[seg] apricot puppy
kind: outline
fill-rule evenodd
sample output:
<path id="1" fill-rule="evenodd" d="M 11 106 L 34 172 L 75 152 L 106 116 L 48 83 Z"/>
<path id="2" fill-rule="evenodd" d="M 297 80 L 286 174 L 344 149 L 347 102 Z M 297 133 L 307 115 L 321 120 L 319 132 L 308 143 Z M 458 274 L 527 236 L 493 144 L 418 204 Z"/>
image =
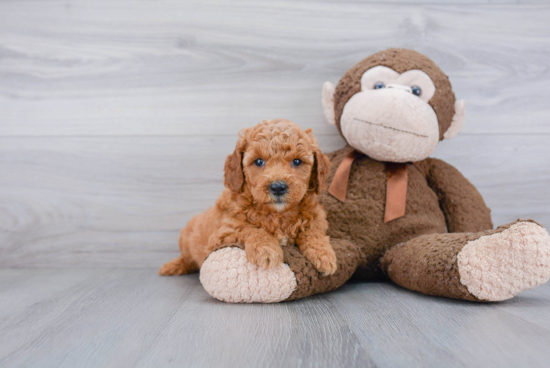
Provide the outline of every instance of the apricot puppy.
<path id="1" fill-rule="evenodd" d="M 297 245 L 304 256 L 324 275 L 333 274 L 337 268 L 337 260 L 326 233 L 328 226 L 325 213 L 317 200 L 317 195 L 322 191 L 330 163 L 328 159 L 320 150 L 310 128 L 304 131 L 287 119 L 265 121 L 254 127 L 241 131 L 234 153 L 228 156 L 225 165 L 225 189 L 214 206 L 191 219 L 186 227 L 181 231 L 179 244 L 181 256 L 163 265 L 159 271 L 159 275 L 178 275 L 197 272 L 206 258 L 217 246 L 234 243 L 244 244 L 248 261 L 262 268 L 271 268 L 279 266 L 283 260 L 282 246 Z"/>

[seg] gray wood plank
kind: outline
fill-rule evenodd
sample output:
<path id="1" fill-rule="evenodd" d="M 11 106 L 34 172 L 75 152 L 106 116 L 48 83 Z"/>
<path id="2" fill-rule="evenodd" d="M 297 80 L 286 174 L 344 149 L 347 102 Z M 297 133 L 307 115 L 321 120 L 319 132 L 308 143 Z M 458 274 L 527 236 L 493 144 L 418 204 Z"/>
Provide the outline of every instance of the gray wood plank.
<path id="1" fill-rule="evenodd" d="M 504 308 L 505 311 L 518 317 L 532 324 L 534 324 L 544 328 L 550 331 L 550 315 L 549 311 L 550 301 L 550 284 L 546 284 L 545 286 L 532 291 L 529 291 L 521 294 L 521 298 L 517 298 L 510 300 L 503 304 L 497 304 L 497 308 Z"/>
<path id="2" fill-rule="evenodd" d="M 178 232 L 192 216 L 213 205 L 223 188 L 222 173 L 225 156 L 233 150 L 236 137 L 216 136 L 212 137 L 154 137 L 36 138 L 0 138 L 0 266 L 9 267 L 87 265 L 137 267 L 157 267 L 177 254 Z M 460 169 L 479 189 L 492 209 L 495 224 L 507 223 L 518 218 L 534 218 L 546 226 L 550 226 L 550 173 L 547 152 L 547 136 L 528 136 L 496 135 L 490 137 L 469 135 L 442 142 L 434 154 Z M 328 151 L 339 148 L 343 141 L 321 136 L 320 145 Z"/>
<path id="3" fill-rule="evenodd" d="M 275 305 L 229 305 L 214 301 L 208 302 L 209 307 L 205 311 L 205 301 L 198 303 L 189 303 L 186 308 L 181 308 L 148 353 L 143 353 L 142 360 L 137 366 L 154 366 L 169 359 L 176 361 L 190 361 L 192 366 L 206 367 L 219 365 L 241 367 L 265 366 L 270 367 L 298 366 L 309 367 L 319 366 L 334 367 L 370 367 L 374 365 L 348 324 L 342 320 L 337 310 L 330 305 L 314 298 L 295 303 Z M 205 325 L 205 313 L 209 309 L 210 321 Z M 188 346 L 204 347 L 191 352 Z"/>
<path id="4" fill-rule="evenodd" d="M 0 135 L 54 135 L 189 135 L 232 134 L 264 118 L 286 117 L 314 127 L 321 133 L 333 132 L 323 121 L 320 103 L 321 86 L 326 79 L 336 82 L 347 69 L 370 53 L 392 46 L 413 48 L 432 57 L 450 76 L 458 96 L 468 101 L 468 120 L 465 133 L 550 133 L 550 111 L 546 108 L 545 97 L 550 94 L 550 74 L 547 64 L 550 54 L 550 5 L 423 5 L 368 3 L 351 1 L 314 3 L 306 1 L 208 1 L 192 2 L 154 1 L 120 1 L 66 2 L 49 1 L 0 2 L 0 109 L 3 113 Z"/>
<path id="5" fill-rule="evenodd" d="M 337 313 L 321 303 L 310 302 L 267 306 L 257 305 L 229 305 L 211 299 L 201 287 L 196 274 L 188 277 L 163 278 L 155 275 L 155 270 L 110 270 L 75 285 L 63 295 L 45 296 L 41 302 L 33 305 L 17 304 L 19 310 L 6 322 L 2 321 L 0 329 L 3 333 L 0 350 L 0 365 L 54 366 L 58 367 L 137 366 L 157 367 L 172 364 L 198 367 L 219 366 L 277 366 L 288 365 L 315 366 L 320 362 L 332 366 L 369 366 L 369 359 L 347 326 L 339 322 Z M 78 271 L 66 270 L 59 273 L 69 278 Z M 44 277 L 44 286 L 49 285 L 49 279 Z M 0 271 L 3 276 L 10 271 Z M 49 313 L 42 312 L 49 306 Z"/>
<path id="6" fill-rule="evenodd" d="M 115 367 L 126 366 L 149 367 L 175 366 L 206 367 L 218 366 L 231 367 L 264 366 L 339 367 L 360 366 L 397 367 L 401 366 L 450 367 L 529 367 L 544 366 L 550 357 L 547 347 L 550 342 L 550 315 L 542 313 L 528 315 L 533 306 L 549 302 L 550 283 L 525 293 L 508 302 L 480 304 L 430 297 L 407 291 L 388 283 L 362 283 L 348 284 L 334 292 L 293 302 L 270 305 L 234 305 L 222 303 L 210 298 L 202 288 L 196 275 L 169 278 L 156 276 L 154 269 L 71 269 L 57 270 L 35 269 L 0 269 L 0 366 L 62 367 Z"/>
<path id="7" fill-rule="evenodd" d="M 162 333 L 162 329 L 181 305 L 189 293 L 196 289 L 207 295 L 202 289 L 196 277 L 184 278 L 162 278 L 156 275 L 154 270 L 135 270 L 128 272 L 113 270 L 96 270 L 87 278 L 83 280 L 79 277 L 82 270 L 70 270 L 57 273 L 55 277 L 44 275 L 42 285 L 45 290 L 51 291 L 57 284 L 56 278 L 63 277 L 73 285 L 63 292 L 46 294 L 38 303 L 30 304 L 12 302 L 19 310 L 0 322 L 0 366 L 46 366 L 85 367 L 104 366 L 123 344 L 123 338 L 135 338 L 134 344 L 142 343 L 146 345 L 150 342 L 144 331 L 152 332 L 150 338 L 154 338 L 156 333 Z M 125 353 L 133 355 L 139 352 L 132 351 L 132 346 L 127 346 Z M 10 277 L 11 271 L 1 270 L 1 275 Z M 29 287 L 25 292 L 30 293 L 35 289 Z M 2 304 L 11 302 L 3 299 Z M 72 283 L 72 279 L 81 280 Z"/>
<path id="8" fill-rule="evenodd" d="M 336 293 L 327 295 L 364 344 L 378 366 L 388 366 L 519 367 L 531 367 L 546 366 L 550 360 L 550 352 L 547 348 L 550 330 L 546 327 L 550 321 L 550 314 L 532 314 L 528 313 L 533 304 L 548 305 L 548 299 L 544 296 L 550 288 L 548 284 L 524 293 L 509 301 L 497 303 L 484 303 L 480 304 L 426 296 L 406 290 L 392 284 L 369 283 L 365 284 L 358 283 L 344 286 L 345 297 Z M 516 315 L 519 309 L 524 311 L 521 315 L 530 317 L 526 319 Z M 516 313 L 509 313 L 512 308 Z"/>

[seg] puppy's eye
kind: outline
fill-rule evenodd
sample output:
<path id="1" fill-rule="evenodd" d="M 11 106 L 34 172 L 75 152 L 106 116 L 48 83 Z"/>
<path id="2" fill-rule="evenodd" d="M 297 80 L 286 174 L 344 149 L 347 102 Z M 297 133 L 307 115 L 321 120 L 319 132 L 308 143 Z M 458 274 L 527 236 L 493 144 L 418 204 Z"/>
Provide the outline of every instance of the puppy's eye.
<path id="1" fill-rule="evenodd" d="M 385 88 L 385 84 L 382 82 L 376 82 L 374 85 L 374 89 L 381 89 Z"/>
<path id="2" fill-rule="evenodd" d="M 300 166 L 302 163 L 303 162 L 299 159 L 295 159 L 292 164 L 295 166 Z"/>
<path id="3" fill-rule="evenodd" d="M 262 159 L 258 158 L 258 159 L 254 161 L 254 164 L 258 167 L 262 167 L 264 165 L 264 161 Z"/>
<path id="4" fill-rule="evenodd" d="M 422 92 L 421 88 L 417 86 L 412 86 L 411 89 L 412 94 L 416 95 L 417 96 L 421 96 Z"/>

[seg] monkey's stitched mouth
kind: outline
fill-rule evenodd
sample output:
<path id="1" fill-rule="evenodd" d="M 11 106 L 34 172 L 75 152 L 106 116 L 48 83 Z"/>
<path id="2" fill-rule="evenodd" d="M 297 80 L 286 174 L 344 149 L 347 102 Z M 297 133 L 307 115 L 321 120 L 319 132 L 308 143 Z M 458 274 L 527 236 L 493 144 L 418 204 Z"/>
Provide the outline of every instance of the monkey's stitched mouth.
<path id="1" fill-rule="evenodd" d="M 359 119 L 357 118 L 353 118 L 354 120 L 365 123 L 375 126 L 379 126 L 384 128 L 392 130 L 409 134 L 425 138 L 430 138 L 426 135 L 424 135 L 417 133 L 408 131 L 381 124 L 377 124 L 364 120 Z"/>

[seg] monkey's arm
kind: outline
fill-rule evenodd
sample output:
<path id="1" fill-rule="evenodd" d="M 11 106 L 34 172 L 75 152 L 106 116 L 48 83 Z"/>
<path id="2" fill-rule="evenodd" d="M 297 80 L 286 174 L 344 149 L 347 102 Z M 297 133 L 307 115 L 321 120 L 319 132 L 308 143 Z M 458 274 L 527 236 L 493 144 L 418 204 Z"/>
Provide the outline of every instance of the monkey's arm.
<path id="1" fill-rule="evenodd" d="M 449 233 L 468 232 L 476 232 L 494 228 L 493 227 L 490 214 L 490 210 L 486 205 L 481 195 L 477 190 L 457 169 L 441 160 L 432 158 L 429 158 L 414 164 L 425 176 L 430 187 L 434 190 L 438 197 L 440 206 L 444 213 Z"/>

